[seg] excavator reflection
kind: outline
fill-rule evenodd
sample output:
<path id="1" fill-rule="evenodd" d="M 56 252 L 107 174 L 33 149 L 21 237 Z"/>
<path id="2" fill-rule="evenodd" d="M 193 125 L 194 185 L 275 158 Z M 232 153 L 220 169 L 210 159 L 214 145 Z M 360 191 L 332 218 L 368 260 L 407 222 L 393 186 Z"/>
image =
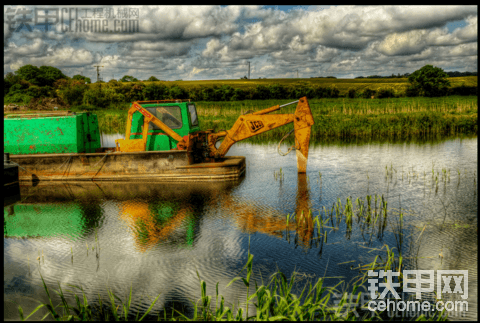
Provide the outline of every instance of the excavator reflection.
<path id="1" fill-rule="evenodd" d="M 275 213 L 264 209 L 258 206 L 254 206 L 251 201 L 239 202 L 232 199 L 230 195 L 221 196 L 223 200 L 222 205 L 230 210 L 234 217 L 236 224 L 242 231 L 250 233 L 258 232 L 275 236 L 279 238 L 283 238 L 283 234 L 291 230 L 295 230 L 302 244 L 306 247 L 310 247 L 314 231 L 314 225 L 312 216 L 310 212 L 311 203 L 306 174 L 298 174 L 297 181 L 296 207 L 295 211 L 296 217 L 296 223 L 292 221 L 287 222 L 286 215 L 280 212 Z"/>
<path id="2" fill-rule="evenodd" d="M 291 220 L 287 223 L 286 214 L 271 209 L 267 205 L 263 206 L 234 196 L 231 191 L 235 184 L 224 184 L 220 187 L 216 184 L 204 184 L 192 185 L 151 183 L 147 186 L 142 183 L 133 183 L 123 184 L 113 183 L 48 185 L 38 190 L 21 204 L 37 204 L 47 205 L 72 204 L 72 197 L 79 206 L 79 218 L 83 228 L 89 231 L 87 227 L 100 225 L 100 219 L 103 213 L 100 205 L 106 200 L 113 200 L 117 206 L 118 216 L 130 229 L 133 235 L 137 250 L 143 252 L 160 243 L 171 243 L 187 247 L 193 245 L 196 227 L 204 209 L 208 206 L 217 206 L 223 209 L 242 231 L 251 233 L 256 232 L 267 234 L 280 238 L 284 238 L 284 233 L 295 230 L 300 242 L 306 247 L 310 247 L 314 231 L 314 227 L 310 209 L 311 203 L 306 174 L 298 174 L 295 211 L 296 221 Z M 90 215 L 93 206 L 96 211 L 96 220 L 92 220 Z M 22 191 L 28 195 L 28 188 L 23 186 Z M 19 205 L 16 210 L 21 211 L 23 207 Z M 19 217 L 21 212 L 16 212 Z"/>
<path id="3" fill-rule="evenodd" d="M 133 201 L 123 201 L 120 211 L 120 218 L 127 223 L 136 237 L 135 241 L 137 247 L 140 251 L 144 252 L 152 246 L 156 245 L 161 242 L 179 240 L 183 236 L 185 244 L 189 246 L 193 245 L 193 240 L 195 221 L 193 213 L 193 209 L 189 206 L 182 206 L 177 202 L 164 201 L 160 203 L 152 203 Z M 182 232 L 181 227 L 186 228 L 186 232 Z"/>
<path id="4" fill-rule="evenodd" d="M 306 247 L 310 247 L 314 231 L 314 224 L 310 211 L 311 203 L 306 174 L 298 174 L 295 215 L 297 213 L 296 222 L 287 223 L 285 214 L 278 212 L 276 213 L 260 205 L 256 205 L 250 201 L 242 201 L 234 198 L 230 191 L 224 191 L 220 194 L 216 194 L 208 201 L 208 205 L 217 205 L 228 212 L 242 231 L 251 233 L 258 232 L 275 236 L 282 239 L 285 231 L 295 230 L 301 243 Z M 185 201 L 181 203 L 168 200 L 158 200 L 154 203 L 135 201 L 123 201 L 119 216 L 131 227 L 136 239 L 138 250 L 145 251 L 156 244 L 168 241 L 177 241 L 181 235 L 188 246 L 193 244 L 195 223 L 194 206 Z"/>

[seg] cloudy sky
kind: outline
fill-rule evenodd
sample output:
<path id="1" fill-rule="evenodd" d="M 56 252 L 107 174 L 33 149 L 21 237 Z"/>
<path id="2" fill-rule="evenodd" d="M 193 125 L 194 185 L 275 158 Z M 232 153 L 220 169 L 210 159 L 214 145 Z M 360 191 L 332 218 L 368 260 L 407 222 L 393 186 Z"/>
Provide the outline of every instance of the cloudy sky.
<path id="1" fill-rule="evenodd" d="M 333 75 L 339 78 L 353 78 L 360 75 L 384 75 L 410 73 L 428 64 L 440 67 L 447 71 L 477 71 L 477 6 L 434 6 L 185 6 L 4 6 L 4 74 L 27 64 L 56 66 L 69 76 L 80 74 L 96 79 L 95 65 L 104 66 L 100 69 L 103 80 L 118 79 L 125 75 L 131 75 L 139 79 L 146 79 L 153 75 L 162 80 L 178 80 L 236 79 L 247 75 L 249 61 L 251 78 L 287 78 L 308 77 Z M 45 13 L 44 8 L 52 9 Z"/>

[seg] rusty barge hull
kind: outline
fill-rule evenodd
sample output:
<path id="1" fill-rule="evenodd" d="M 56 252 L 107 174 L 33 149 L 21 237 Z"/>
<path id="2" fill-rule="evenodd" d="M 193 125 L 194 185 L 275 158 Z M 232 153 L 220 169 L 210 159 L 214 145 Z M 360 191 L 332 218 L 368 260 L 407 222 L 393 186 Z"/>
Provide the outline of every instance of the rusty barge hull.
<path id="1" fill-rule="evenodd" d="M 245 157 L 241 156 L 226 157 L 218 162 L 192 164 L 193 159 L 190 152 L 184 151 L 155 151 L 133 152 L 118 152 L 105 150 L 104 152 L 90 153 L 52 154 L 10 155 L 11 161 L 19 165 L 19 181 L 88 181 L 92 180 L 99 181 L 196 181 L 237 180 L 245 174 Z"/>

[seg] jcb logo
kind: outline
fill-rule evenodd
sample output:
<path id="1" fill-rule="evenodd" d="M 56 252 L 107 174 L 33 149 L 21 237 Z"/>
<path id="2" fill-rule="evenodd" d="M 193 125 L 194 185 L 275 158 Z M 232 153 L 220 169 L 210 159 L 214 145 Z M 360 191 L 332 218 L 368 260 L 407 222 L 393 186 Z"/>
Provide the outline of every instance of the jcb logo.
<path id="1" fill-rule="evenodd" d="M 254 132 L 255 132 L 264 127 L 263 122 L 261 121 L 248 121 L 250 128 L 251 131 Z"/>

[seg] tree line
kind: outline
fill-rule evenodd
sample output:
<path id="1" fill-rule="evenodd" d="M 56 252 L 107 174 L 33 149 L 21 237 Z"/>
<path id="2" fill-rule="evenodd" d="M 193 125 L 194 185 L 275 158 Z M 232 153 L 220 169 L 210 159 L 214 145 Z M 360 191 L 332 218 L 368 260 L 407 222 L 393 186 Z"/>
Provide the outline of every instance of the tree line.
<path id="1" fill-rule="evenodd" d="M 143 83 L 131 76 L 125 75 L 120 81 L 112 80 L 91 85 L 91 79 L 80 75 L 76 75 L 70 78 L 54 67 L 46 66 L 37 67 L 32 65 L 24 65 L 14 73 L 7 73 L 4 79 L 4 102 L 22 103 L 27 104 L 34 98 L 60 98 L 68 105 L 88 105 L 100 107 L 107 107 L 137 100 L 190 99 L 197 101 L 229 101 L 279 99 L 294 99 L 305 96 L 312 98 L 335 98 L 340 96 L 340 92 L 335 85 L 322 86 L 305 82 L 293 85 L 271 84 L 266 85 L 258 84 L 254 87 L 244 88 L 234 88 L 229 85 L 199 86 L 186 88 L 178 85 L 168 86 L 161 82 L 153 76 L 148 79 L 151 83 Z M 477 86 L 470 86 L 450 87 L 448 72 L 430 65 L 426 65 L 408 76 L 409 86 L 405 91 L 398 91 L 390 87 L 383 87 L 375 89 L 367 88 L 361 90 L 354 88 L 350 88 L 345 96 L 351 98 L 369 98 L 373 96 L 379 98 L 385 98 L 403 96 L 429 96 L 427 97 L 450 95 L 477 95 Z"/>
<path id="2" fill-rule="evenodd" d="M 359 76 L 355 77 L 355 79 L 368 78 L 406 78 L 410 77 L 411 73 L 405 73 L 403 74 L 397 73 L 397 75 L 393 74 L 388 76 L 372 75 L 368 76 L 364 77 L 365 76 Z M 448 77 L 458 77 L 473 76 L 477 76 L 477 72 L 463 72 L 455 71 L 453 72 L 446 72 L 444 73 L 448 75 Z"/>

